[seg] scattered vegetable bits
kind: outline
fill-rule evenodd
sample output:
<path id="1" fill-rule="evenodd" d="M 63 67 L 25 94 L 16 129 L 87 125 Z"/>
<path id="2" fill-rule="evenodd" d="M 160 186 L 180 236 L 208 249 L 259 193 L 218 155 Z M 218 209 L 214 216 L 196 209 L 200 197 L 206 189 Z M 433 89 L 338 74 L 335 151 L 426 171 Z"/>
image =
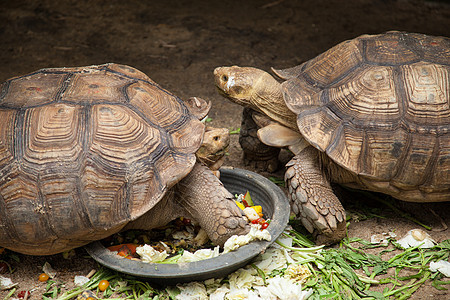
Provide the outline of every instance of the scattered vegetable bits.
<path id="1" fill-rule="evenodd" d="M 49 275 L 45 273 L 41 273 L 43 274 L 40 274 L 38 279 L 40 282 L 44 282 L 48 281 L 49 277 Z"/>
<path id="2" fill-rule="evenodd" d="M 133 230 L 117 234 L 103 241 L 109 251 L 115 252 L 126 259 L 139 260 L 146 263 L 176 263 L 197 261 L 215 257 L 221 254 L 218 246 L 214 247 L 208 239 L 205 232 L 206 241 L 199 242 L 199 237 L 202 233 L 199 226 L 189 219 L 185 218 L 180 218 L 173 221 L 166 226 L 148 231 Z M 252 230 L 246 235 L 240 236 L 232 236 L 227 242 L 223 254 L 231 251 L 254 240 L 266 240 L 270 241 L 271 237 L 269 232 L 265 230 L 269 226 L 270 220 L 265 220 L 262 211 L 262 207 L 254 203 L 248 190 L 246 193 L 237 196 L 236 204 L 241 208 L 251 223 Z"/>
<path id="3" fill-rule="evenodd" d="M 21 299 L 26 298 L 24 297 L 28 297 L 30 296 L 30 292 L 25 290 L 21 290 L 23 291 L 19 291 L 17 297 Z"/>
<path id="4" fill-rule="evenodd" d="M 241 209 L 252 224 L 259 224 L 261 225 L 260 229 L 262 230 L 266 229 L 269 225 L 270 221 L 268 219 L 267 221 L 263 218 L 262 207 L 259 205 L 254 205 L 254 203 L 250 195 L 249 191 L 248 191 L 244 194 L 242 194 L 237 196 L 237 200 L 235 200 L 236 205 Z"/>
<path id="5" fill-rule="evenodd" d="M 126 244 L 121 244 L 108 247 L 107 249 L 111 251 L 116 251 L 118 255 L 128 259 L 134 258 L 138 258 L 139 257 L 136 253 L 137 244 L 128 243 Z"/>
<path id="6" fill-rule="evenodd" d="M 301 300 L 338 299 L 407 299 L 413 296 L 415 291 L 425 284 L 431 285 L 438 293 L 444 295 L 449 283 L 445 276 L 450 277 L 449 269 L 450 239 L 445 240 L 431 248 L 412 247 L 404 250 L 394 237 L 389 237 L 386 245 L 373 244 L 358 238 L 344 238 L 338 247 L 317 246 L 292 227 L 288 227 L 282 236 L 249 264 L 222 278 L 212 278 L 205 281 L 198 281 L 170 286 L 161 289 L 146 282 L 103 268 L 96 272 L 87 283 L 61 295 L 58 299 L 70 299 L 96 287 L 99 281 L 107 278 L 111 283 L 111 289 L 123 299 L 187 299 L 251 299 L 256 300 L 289 299 Z M 367 249 L 382 250 L 372 254 Z M 255 230 L 260 235 L 265 231 Z M 395 251 L 386 257 L 385 253 Z M 109 298 L 109 294 L 105 293 L 104 298 Z M 258 223 L 250 226 L 260 226 Z"/>
<path id="7" fill-rule="evenodd" d="M 209 240 L 207 236 L 201 229 L 195 222 L 187 218 L 178 218 L 165 226 L 149 230 L 131 230 L 116 234 L 102 241 L 106 248 L 124 258 L 134 260 L 138 260 L 149 263 L 178 263 L 178 260 L 183 261 L 190 261 L 199 260 L 211 257 L 217 251 Z"/>
<path id="8" fill-rule="evenodd" d="M 103 292 L 108 288 L 110 284 L 109 281 L 105 280 L 101 280 L 98 285 L 99 290 Z"/>

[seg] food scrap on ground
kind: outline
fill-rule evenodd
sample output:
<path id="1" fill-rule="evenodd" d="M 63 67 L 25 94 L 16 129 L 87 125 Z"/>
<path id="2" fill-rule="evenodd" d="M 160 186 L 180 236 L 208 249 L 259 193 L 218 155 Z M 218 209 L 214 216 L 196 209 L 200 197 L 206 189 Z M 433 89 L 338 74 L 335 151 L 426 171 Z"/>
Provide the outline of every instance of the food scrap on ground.
<path id="1" fill-rule="evenodd" d="M 48 262 L 45 262 L 42 268 L 43 273 L 45 274 L 50 278 L 51 278 L 55 277 L 57 273 L 53 268 Z"/>
<path id="2" fill-rule="evenodd" d="M 447 277 L 449 277 L 450 279 L 450 262 L 442 260 L 435 262 L 430 262 L 430 271 L 435 272 L 439 271 L 441 273 Z"/>
<path id="3" fill-rule="evenodd" d="M 50 278 L 48 274 L 44 273 L 41 273 L 39 276 L 38 280 L 42 282 L 46 282 Z"/>
<path id="4" fill-rule="evenodd" d="M 103 292 L 108 288 L 110 284 L 108 280 L 101 280 L 98 285 L 99 290 Z"/>
<path id="5" fill-rule="evenodd" d="M 414 229 L 409 231 L 408 231 L 406 235 L 399 240 L 398 241 L 399 244 L 405 249 L 413 247 L 428 248 L 429 248 L 433 247 L 436 243 L 431 237 L 430 235 L 421 229 Z"/>
<path id="6" fill-rule="evenodd" d="M 13 283 L 11 279 L 7 277 L 1 276 L 0 277 L 0 290 L 7 290 L 12 288 L 18 284 L 14 283 Z"/>
<path id="7" fill-rule="evenodd" d="M 380 244 L 386 246 L 389 244 L 389 239 L 391 238 L 395 238 L 397 235 L 393 232 L 389 232 L 387 233 L 375 234 L 371 236 L 371 243 L 374 244 Z"/>

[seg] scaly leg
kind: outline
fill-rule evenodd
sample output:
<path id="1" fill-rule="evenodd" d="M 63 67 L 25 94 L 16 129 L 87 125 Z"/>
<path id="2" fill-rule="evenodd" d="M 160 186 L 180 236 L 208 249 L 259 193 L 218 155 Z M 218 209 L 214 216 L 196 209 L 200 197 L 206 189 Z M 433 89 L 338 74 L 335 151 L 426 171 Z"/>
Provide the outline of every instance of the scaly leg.
<path id="1" fill-rule="evenodd" d="M 175 201 L 195 219 L 206 232 L 213 243 L 223 246 L 226 240 L 233 235 L 238 235 L 245 234 L 249 231 L 250 227 L 247 219 L 235 203 L 231 194 L 227 191 L 223 185 L 210 169 L 198 162 L 191 172 L 177 184 L 176 199 Z"/>
<path id="2" fill-rule="evenodd" d="M 251 165 L 257 168 L 266 170 L 269 172 L 273 172 L 277 170 L 279 166 L 278 156 L 280 151 L 280 148 L 271 147 L 266 145 L 259 140 L 257 136 L 257 132 L 259 128 L 252 118 L 252 114 L 256 112 L 249 108 L 244 108 L 243 113 L 239 141 L 244 153 L 244 161 L 246 165 Z"/>
<path id="3" fill-rule="evenodd" d="M 319 156 L 318 150 L 310 146 L 302 151 L 291 160 L 287 165 L 287 170 L 285 174 L 285 178 L 289 191 L 291 202 L 291 208 L 297 218 L 301 220 L 306 229 L 316 237 L 318 243 L 331 244 L 339 241 L 345 236 L 346 228 L 346 223 L 345 210 L 331 188 L 329 180 L 320 167 Z"/>

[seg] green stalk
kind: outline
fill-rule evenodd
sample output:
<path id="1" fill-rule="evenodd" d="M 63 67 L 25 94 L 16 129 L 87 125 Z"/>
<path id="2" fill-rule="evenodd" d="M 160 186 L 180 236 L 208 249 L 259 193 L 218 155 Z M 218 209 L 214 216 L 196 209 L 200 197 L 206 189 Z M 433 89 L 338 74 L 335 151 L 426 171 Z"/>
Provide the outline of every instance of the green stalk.
<path id="1" fill-rule="evenodd" d="M 3 299 L 3 300 L 7 300 L 15 293 L 16 289 L 17 288 L 13 288 Z"/>
<path id="2" fill-rule="evenodd" d="M 400 300 L 407 299 L 412 296 L 413 293 L 430 277 L 431 273 L 429 272 L 427 272 L 424 277 L 413 286 L 409 289 L 408 288 L 408 292 L 399 298 Z"/>
<path id="3" fill-rule="evenodd" d="M 431 276 L 431 272 L 426 272 L 426 273 L 421 280 L 417 281 L 417 279 L 412 279 L 409 284 L 405 285 L 398 289 L 389 292 L 382 295 L 386 297 L 397 294 L 405 290 L 408 290 L 408 293 L 404 294 L 399 298 L 402 299 L 406 299 L 410 297 L 420 286 L 421 285 Z"/>
<path id="4" fill-rule="evenodd" d="M 285 248 L 292 251 L 306 253 L 310 255 L 318 255 L 313 252 L 315 252 L 322 249 L 324 246 L 325 245 L 315 246 L 317 247 L 304 248 L 300 248 L 288 246 L 277 240 L 276 243 Z"/>
<path id="5" fill-rule="evenodd" d="M 290 230 L 289 233 L 295 236 L 291 236 L 285 233 L 283 233 L 284 236 L 292 238 L 296 243 L 304 247 L 306 247 L 310 248 L 315 246 L 315 244 L 307 238 L 299 233 L 293 230 Z"/>
<path id="6" fill-rule="evenodd" d="M 370 285 L 371 284 L 380 284 L 380 281 L 378 280 L 373 279 L 362 275 L 355 272 L 356 276 L 357 274 L 358 279 L 362 281 L 364 283 L 366 283 Z"/>
<path id="7" fill-rule="evenodd" d="M 388 261 L 389 266 L 391 264 L 396 260 L 405 256 L 414 250 L 418 249 L 420 246 L 421 245 L 414 247 L 406 249 L 405 251 L 396 255 L 389 260 Z"/>
<path id="8" fill-rule="evenodd" d="M 262 278 L 264 285 L 268 284 L 266 282 L 266 275 L 263 270 L 262 270 L 254 264 L 251 264 L 251 268 L 252 267 L 256 270 L 258 275 Z"/>

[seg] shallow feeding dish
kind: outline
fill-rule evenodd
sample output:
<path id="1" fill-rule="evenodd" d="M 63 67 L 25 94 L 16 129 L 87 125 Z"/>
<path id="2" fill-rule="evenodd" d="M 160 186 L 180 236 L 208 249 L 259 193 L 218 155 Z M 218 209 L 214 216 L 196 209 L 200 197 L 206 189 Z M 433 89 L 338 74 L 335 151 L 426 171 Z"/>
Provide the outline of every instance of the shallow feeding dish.
<path id="1" fill-rule="evenodd" d="M 217 257 L 194 262 L 171 264 L 147 263 L 135 260 L 125 259 L 106 249 L 99 241 L 91 243 L 85 247 L 90 256 L 101 264 L 109 268 L 123 273 L 146 278 L 157 283 L 165 285 L 175 284 L 180 282 L 199 281 L 211 278 L 221 278 L 244 266 L 274 242 L 283 231 L 288 222 L 290 211 L 289 203 L 285 195 L 279 187 L 265 177 L 250 171 L 234 168 L 222 168 L 220 179 L 228 190 L 233 194 L 244 194 L 248 189 L 256 206 L 261 205 L 266 218 L 271 219 L 268 229 L 272 237 L 271 241 L 254 241 L 235 250 Z"/>

